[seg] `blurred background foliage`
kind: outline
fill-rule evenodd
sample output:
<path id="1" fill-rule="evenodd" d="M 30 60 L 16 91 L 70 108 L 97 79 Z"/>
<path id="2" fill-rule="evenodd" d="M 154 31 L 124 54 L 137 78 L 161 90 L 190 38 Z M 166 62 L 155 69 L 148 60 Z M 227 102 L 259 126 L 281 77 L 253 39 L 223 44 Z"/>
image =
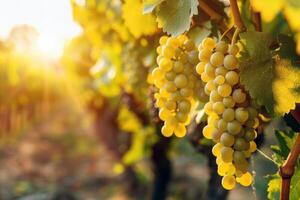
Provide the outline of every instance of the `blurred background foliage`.
<path id="1" fill-rule="evenodd" d="M 220 187 L 220 179 L 216 174 L 209 144 L 199 145 L 201 127 L 195 124 L 191 128 L 189 137 L 180 140 L 163 138 L 160 133 L 161 124 L 156 117 L 156 111 L 153 107 L 152 91 L 148 83 L 149 79 L 148 74 L 156 64 L 156 49 L 162 30 L 158 28 L 154 14 L 143 15 L 143 5 L 141 0 L 89 0 L 83 1 L 71 0 L 74 20 L 82 27 L 82 33 L 69 41 L 65 46 L 62 56 L 58 59 L 53 59 L 41 54 L 35 43 L 39 35 L 33 27 L 25 25 L 15 27 L 7 38 L 0 41 L 0 175 L 0 199 L 127 199 L 146 199 L 150 196 L 154 199 L 219 199 L 218 194 L 225 198 L 228 194 L 228 199 L 267 199 L 268 174 L 276 173 L 276 165 L 259 154 L 254 155 L 251 166 L 256 173 L 255 183 L 252 188 L 238 188 L 229 194 Z M 194 19 L 198 26 L 192 27 L 187 34 L 198 43 L 206 36 L 219 34 L 215 22 L 209 22 L 204 13 L 202 19 Z M 272 133 L 275 127 L 285 130 L 287 126 L 280 120 L 275 120 L 266 130 L 264 144 L 259 148 L 271 157 L 271 144 L 277 144 Z M 224 16 L 228 5 L 218 4 Z M 281 27 L 275 30 L 282 32 L 287 30 Z"/>

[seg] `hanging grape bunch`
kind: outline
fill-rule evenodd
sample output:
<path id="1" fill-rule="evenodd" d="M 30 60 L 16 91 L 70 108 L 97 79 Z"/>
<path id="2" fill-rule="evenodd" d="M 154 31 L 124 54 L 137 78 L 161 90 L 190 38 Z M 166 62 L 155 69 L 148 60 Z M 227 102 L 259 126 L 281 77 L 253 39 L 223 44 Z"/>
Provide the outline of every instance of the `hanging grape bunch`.
<path id="1" fill-rule="evenodd" d="M 249 97 L 239 82 L 239 68 L 237 56 L 239 52 L 239 47 L 235 44 L 228 44 L 223 41 L 216 42 L 211 38 L 207 38 L 202 41 L 198 48 L 200 61 L 196 67 L 196 70 L 205 84 L 204 91 L 209 96 L 209 100 L 204 107 L 204 111 L 208 116 L 207 125 L 203 130 L 203 134 L 206 138 L 211 139 L 216 143 L 212 150 L 218 166 L 218 174 L 223 177 L 222 182 L 222 186 L 226 189 L 230 190 L 234 188 L 237 182 L 244 186 L 249 186 L 252 182 L 252 176 L 249 171 L 249 157 L 256 149 L 256 144 L 253 140 L 258 136 L 255 129 L 259 126 L 258 114 L 257 110 L 251 106 Z"/>
<path id="2" fill-rule="evenodd" d="M 188 39 L 184 34 L 177 37 L 172 37 L 162 36 L 160 39 L 160 45 L 157 49 L 158 56 L 157 59 L 158 66 L 152 72 L 153 83 L 158 90 L 154 95 L 156 101 L 156 105 L 159 109 L 159 118 L 164 121 L 164 125 L 162 128 L 162 134 L 167 137 L 173 136 L 173 132 L 177 137 L 182 137 L 186 135 L 186 125 L 188 125 L 190 121 L 191 108 L 195 105 L 196 100 L 207 101 L 208 97 L 203 90 L 204 85 L 198 76 L 195 70 L 195 66 L 199 62 L 197 49 L 193 41 Z"/>

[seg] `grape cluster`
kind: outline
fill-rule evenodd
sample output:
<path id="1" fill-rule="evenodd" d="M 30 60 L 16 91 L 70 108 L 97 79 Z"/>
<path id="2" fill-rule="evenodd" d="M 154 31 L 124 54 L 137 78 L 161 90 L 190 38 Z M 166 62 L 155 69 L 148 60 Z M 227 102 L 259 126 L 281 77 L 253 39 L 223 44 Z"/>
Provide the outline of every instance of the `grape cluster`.
<path id="1" fill-rule="evenodd" d="M 215 154 L 218 167 L 218 174 L 223 176 L 222 182 L 222 186 L 226 189 L 230 190 L 234 188 L 237 182 L 244 186 L 249 186 L 252 182 L 252 174 L 248 172 L 249 166 L 249 157 L 256 149 L 256 144 L 253 140 L 257 137 L 256 129 L 259 125 L 258 114 L 257 110 L 252 105 L 249 101 L 249 97 L 243 88 L 239 83 L 239 69 L 237 56 L 239 49 L 236 44 L 229 45 L 223 41 L 216 42 L 211 38 L 205 38 L 198 47 L 199 53 L 199 58 L 200 62 L 196 65 L 196 70 L 205 84 L 204 91 L 209 96 L 209 100 L 204 107 L 204 112 L 208 115 L 207 126 L 204 127 L 203 132 L 204 137 L 211 139 L 216 143 L 212 150 L 214 156 Z"/>
<path id="2" fill-rule="evenodd" d="M 193 41 L 189 39 L 184 34 L 177 37 L 172 37 L 162 36 L 159 41 L 160 45 L 157 49 L 158 56 L 157 59 L 158 67 L 154 68 L 151 75 L 153 80 L 153 83 L 156 87 L 158 89 L 154 96 L 156 100 L 156 105 L 159 109 L 159 118 L 165 122 L 162 128 L 162 134 L 167 137 L 173 136 L 173 132 L 177 137 L 183 137 L 186 133 L 186 126 L 190 121 L 190 112 L 196 100 L 207 101 L 208 97 L 204 91 L 204 84 L 198 76 L 195 69 L 196 64 L 199 62 L 197 49 Z"/>

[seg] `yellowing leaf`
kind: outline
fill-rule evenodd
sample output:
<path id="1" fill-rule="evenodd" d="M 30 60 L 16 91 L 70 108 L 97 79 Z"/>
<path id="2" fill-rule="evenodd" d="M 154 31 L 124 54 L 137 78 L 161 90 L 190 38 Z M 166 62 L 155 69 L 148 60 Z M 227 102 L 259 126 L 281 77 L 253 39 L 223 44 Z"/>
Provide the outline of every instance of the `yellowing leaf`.
<path id="1" fill-rule="evenodd" d="M 155 32 L 157 28 L 154 16 L 150 14 L 146 15 L 143 15 L 143 6 L 140 0 L 125 0 L 125 3 L 123 4 L 122 11 L 122 16 L 124 20 L 126 26 L 130 32 L 131 33 L 132 33 L 135 38 L 139 38 L 142 35 L 146 35 L 151 34 Z"/>
<path id="2" fill-rule="evenodd" d="M 284 9 L 284 13 L 287 19 L 287 20 L 292 28 L 293 29 L 299 31 L 300 31 L 300 19 L 299 21 L 300 13 L 300 7 L 298 7 L 286 6 Z"/>
<path id="3" fill-rule="evenodd" d="M 262 17 L 264 21 L 270 22 L 277 14 L 281 9 L 284 3 L 285 3 L 284 0 L 251 0 L 251 4 L 254 10 L 260 12 L 261 12 Z"/>
<path id="4" fill-rule="evenodd" d="M 276 62 L 276 67 L 275 69 L 276 77 L 274 80 L 272 90 L 273 88 L 273 93 L 275 101 L 277 106 L 275 106 L 275 112 L 278 113 L 288 113 L 291 109 L 295 109 L 295 103 L 300 103 L 300 94 L 298 94 L 295 90 L 299 84 L 300 79 L 299 74 L 300 74 L 300 70 L 294 69 L 291 66 L 291 65 L 290 61 L 279 59 Z"/>
<path id="5" fill-rule="evenodd" d="M 267 193 L 268 191 L 268 199 L 271 200 L 275 200 L 279 199 L 279 194 L 280 190 L 281 180 L 277 175 L 276 178 L 273 179 L 269 181 L 268 186 Z"/>

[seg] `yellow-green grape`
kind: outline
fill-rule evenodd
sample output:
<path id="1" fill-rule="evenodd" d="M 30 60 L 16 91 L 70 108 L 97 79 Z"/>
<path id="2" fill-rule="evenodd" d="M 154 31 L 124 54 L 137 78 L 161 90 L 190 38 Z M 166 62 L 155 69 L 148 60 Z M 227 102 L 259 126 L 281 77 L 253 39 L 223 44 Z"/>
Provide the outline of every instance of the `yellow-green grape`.
<path id="1" fill-rule="evenodd" d="M 225 83 L 225 79 L 224 76 L 220 75 L 217 75 L 215 79 L 214 78 L 214 83 L 218 85 L 221 85 Z"/>
<path id="2" fill-rule="evenodd" d="M 165 108 L 161 108 L 159 112 L 159 117 L 161 120 L 166 121 L 172 114 L 169 110 Z"/>
<path id="3" fill-rule="evenodd" d="M 159 44 L 162 45 L 166 44 L 167 40 L 168 40 L 168 36 L 162 36 L 159 40 Z"/>
<path id="4" fill-rule="evenodd" d="M 223 84 L 223 85 L 218 86 L 218 91 L 219 95 L 223 97 L 227 97 L 231 94 L 232 90 L 232 87 L 231 86 L 227 84 Z"/>
<path id="5" fill-rule="evenodd" d="M 228 134 L 229 133 L 233 135 L 237 135 L 242 129 L 242 126 L 241 125 L 238 121 L 234 120 L 230 122 L 228 122 L 227 127 Z"/>
<path id="6" fill-rule="evenodd" d="M 174 131 L 175 130 L 170 127 L 165 125 L 161 128 L 163 129 L 161 130 L 163 135 L 166 137 L 168 137 L 172 136 L 172 135 Z"/>
<path id="7" fill-rule="evenodd" d="M 230 55 L 226 55 L 224 59 L 224 67 L 229 70 L 233 70 L 237 68 L 238 62 L 237 58 L 235 56 L 228 54 Z"/>
<path id="8" fill-rule="evenodd" d="M 188 53 L 188 60 L 190 63 L 195 65 L 196 64 L 199 62 L 198 56 L 198 52 L 196 51 L 192 51 Z"/>
<path id="9" fill-rule="evenodd" d="M 184 137 L 186 134 L 186 129 L 184 125 L 182 124 L 178 124 L 175 129 L 174 132 L 174 134 L 178 137 Z"/>
<path id="10" fill-rule="evenodd" d="M 164 84 L 164 88 L 167 92 L 171 93 L 176 91 L 177 89 L 174 83 L 175 82 L 169 81 L 168 81 Z"/>
<path id="11" fill-rule="evenodd" d="M 235 45 L 229 45 L 228 49 L 228 53 L 232 55 L 236 55 L 239 51 L 239 50 L 238 46 L 234 44 Z"/>
<path id="12" fill-rule="evenodd" d="M 176 76 L 174 80 L 174 82 L 176 86 L 176 87 L 181 88 L 183 88 L 187 86 L 188 82 L 188 81 L 187 77 L 183 74 L 180 74 Z"/>
<path id="13" fill-rule="evenodd" d="M 227 129 L 227 122 L 223 119 L 219 119 L 218 122 L 217 126 L 218 130 L 222 131 L 226 131 Z"/>
<path id="14" fill-rule="evenodd" d="M 210 80 L 212 79 L 212 78 L 208 76 L 204 71 L 201 75 L 201 77 L 202 81 L 206 83 Z"/>
<path id="15" fill-rule="evenodd" d="M 208 62 L 210 57 L 212 53 L 209 49 L 205 48 L 205 49 L 200 50 L 198 56 L 199 60 L 204 62 Z"/>
<path id="16" fill-rule="evenodd" d="M 172 63 L 170 59 L 166 58 L 162 58 L 159 63 L 159 68 L 163 71 L 170 71 L 172 68 Z"/>
<path id="17" fill-rule="evenodd" d="M 212 139 L 212 132 L 216 129 L 212 126 L 208 125 L 204 127 L 203 130 L 203 136 L 208 139 Z"/>
<path id="18" fill-rule="evenodd" d="M 226 73 L 225 78 L 227 83 L 233 86 L 234 85 L 238 83 L 239 81 L 239 76 L 237 72 L 233 71 L 230 71 Z"/>
<path id="19" fill-rule="evenodd" d="M 249 149 L 250 145 L 249 141 L 248 143 L 244 138 L 236 138 L 234 145 L 234 149 L 240 151 L 245 151 Z"/>
<path id="20" fill-rule="evenodd" d="M 246 141 L 250 142 L 250 141 L 254 140 L 257 136 L 257 132 L 253 129 L 250 129 L 246 130 L 244 137 Z"/>
<path id="21" fill-rule="evenodd" d="M 222 185 L 224 189 L 229 190 L 233 190 L 231 189 L 235 188 L 236 184 L 236 180 L 235 180 L 234 176 L 230 175 L 225 175 L 222 179 Z"/>
<path id="22" fill-rule="evenodd" d="M 225 109 L 225 108 L 222 102 L 215 102 L 212 107 L 214 112 L 219 115 L 223 113 Z"/>
<path id="23" fill-rule="evenodd" d="M 235 119 L 241 123 L 243 124 L 244 123 L 248 120 L 249 116 L 248 111 L 246 109 L 242 108 L 237 108 L 235 111 Z"/>
<path id="24" fill-rule="evenodd" d="M 210 50 L 213 50 L 214 46 L 215 48 L 216 43 L 213 39 L 208 37 L 209 38 L 205 38 L 202 42 L 201 44 L 203 48 L 206 48 Z"/>
<path id="25" fill-rule="evenodd" d="M 183 71 L 184 69 L 184 68 L 183 64 L 179 61 L 175 61 L 174 63 L 173 70 L 174 72 L 179 73 Z"/>
<path id="26" fill-rule="evenodd" d="M 191 50 L 195 49 L 195 45 L 193 41 L 188 39 L 189 40 L 184 41 L 183 45 L 184 49 L 188 51 L 193 51 Z"/>
<path id="27" fill-rule="evenodd" d="M 222 101 L 222 97 L 218 94 L 217 90 L 212 90 L 210 94 L 210 101 L 213 102 Z"/>
<path id="28" fill-rule="evenodd" d="M 220 138 L 220 142 L 223 146 L 230 147 L 235 143 L 235 139 L 234 136 L 233 136 L 230 134 L 226 132 L 222 134 Z"/>
<path id="29" fill-rule="evenodd" d="M 200 76 L 202 72 L 203 73 L 205 68 L 206 62 L 199 62 L 196 67 L 196 71 Z"/>
<path id="30" fill-rule="evenodd" d="M 212 135 L 211 136 L 213 141 L 215 142 L 219 142 L 220 138 L 222 134 L 222 132 L 220 130 L 216 129 L 212 132 Z"/>
<path id="31" fill-rule="evenodd" d="M 214 84 L 213 80 L 210 80 L 210 82 L 209 80 L 205 86 L 206 87 L 208 91 L 214 91 L 212 90 L 216 89 L 216 85 Z"/>
<path id="32" fill-rule="evenodd" d="M 219 157 L 221 155 L 221 151 L 222 145 L 219 143 L 218 143 L 214 145 L 212 149 L 212 152 L 215 157 Z"/>
<path id="33" fill-rule="evenodd" d="M 188 113 L 190 111 L 191 107 L 191 103 L 190 102 L 186 100 L 183 100 L 179 102 L 178 105 L 179 112 Z"/>
<path id="34" fill-rule="evenodd" d="M 216 75 L 221 75 L 225 77 L 225 76 L 228 71 L 227 69 L 222 66 L 221 67 L 217 67 L 215 71 L 215 75 L 218 76 Z"/>
<path id="35" fill-rule="evenodd" d="M 208 76 L 213 77 L 215 76 L 215 68 L 209 63 L 208 62 L 205 66 L 204 72 L 205 72 Z"/>
<path id="36" fill-rule="evenodd" d="M 233 100 L 232 96 L 227 96 L 229 97 L 225 97 L 223 100 L 223 104 L 228 108 L 233 108 L 235 104 L 234 100 Z"/>
<path id="37" fill-rule="evenodd" d="M 169 110 L 175 110 L 176 108 L 176 102 L 170 99 L 166 101 L 164 105 L 165 105 L 165 107 Z"/>
<path id="38" fill-rule="evenodd" d="M 233 160 L 235 164 L 236 165 L 237 165 L 244 162 L 245 160 L 245 156 L 244 152 L 240 151 L 235 151 L 233 155 Z"/>
<path id="39" fill-rule="evenodd" d="M 234 120 L 235 114 L 234 109 L 230 108 L 226 108 L 223 113 L 222 116 L 223 120 L 226 122 L 230 122 Z"/>
<path id="40" fill-rule="evenodd" d="M 204 109 L 205 113 L 208 115 L 209 115 L 213 112 L 212 108 L 213 104 L 212 102 L 209 102 L 205 104 Z"/>
<path id="41" fill-rule="evenodd" d="M 216 66 L 221 66 L 223 62 L 224 58 L 224 55 L 220 52 L 216 52 L 212 54 L 210 58 L 210 62 L 212 65 L 218 67 Z"/>
<path id="42" fill-rule="evenodd" d="M 166 80 L 173 81 L 175 79 L 176 75 L 177 74 L 173 71 L 169 71 L 165 73 L 165 76 Z"/>
<path id="43" fill-rule="evenodd" d="M 180 90 L 180 95 L 184 97 L 188 97 L 192 96 L 192 92 L 194 92 L 189 88 L 183 88 L 181 89 Z"/>
<path id="44" fill-rule="evenodd" d="M 228 47 L 227 43 L 223 41 L 219 41 L 216 45 L 215 49 L 217 49 L 215 50 L 224 54 L 226 54 L 228 49 Z"/>
<path id="45" fill-rule="evenodd" d="M 237 89 L 235 90 L 234 90 L 232 95 L 233 99 L 236 103 L 243 103 L 246 99 L 246 95 L 241 89 Z"/>
<path id="46" fill-rule="evenodd" d="M 164 75 L 164 73 L 161 69 L 157 67 L 158 68 L 155 68 L 152 72 L 152 76 L 156 79 L 162 79 Z"/>
<path id="47" fill-rule="evenodd" d="M 251 185 L 253 181 L 253 179 L 252 175 L 248 172 L 244 173 L 246 174 L 241 175 L 241 176 L 236 178 L 236 181 L 242 185 L 243 186 L 247 187 Z"/>
<path id="48" fill-rule="evenodd" d="M 169 46 L 163 46 L 162 49 L 162 55 L 167 58 L 171 58 L 170 59 L 174 57 L 175 55 L 175 49 L 173 47 Z"/>
<path id="49" fill-rule="evenodd" d="M 236 169 L 242 172 L 242 173 L 246 173 L 248 171 L 249 167 L 249 163 L 246 159 L 244 160 L 236 165 L 235 164 Z"/>
<path id="50" fill-rule="evenodd" d="M 232 162 L 233 158 L 233 151 L 234 153 L 233 149 L 229 147 L 224 147 L 224 145 L 221 149 L 221 157 L 224 162 Z"/>
<path id="51" fill-rule="evenodd" d="M 253 141 L 252 141 L 249 143 L 250 145 L 248 150 L 252 153 L 256 151 L 257 150 L 257 146 L 255 142 Z"/>

